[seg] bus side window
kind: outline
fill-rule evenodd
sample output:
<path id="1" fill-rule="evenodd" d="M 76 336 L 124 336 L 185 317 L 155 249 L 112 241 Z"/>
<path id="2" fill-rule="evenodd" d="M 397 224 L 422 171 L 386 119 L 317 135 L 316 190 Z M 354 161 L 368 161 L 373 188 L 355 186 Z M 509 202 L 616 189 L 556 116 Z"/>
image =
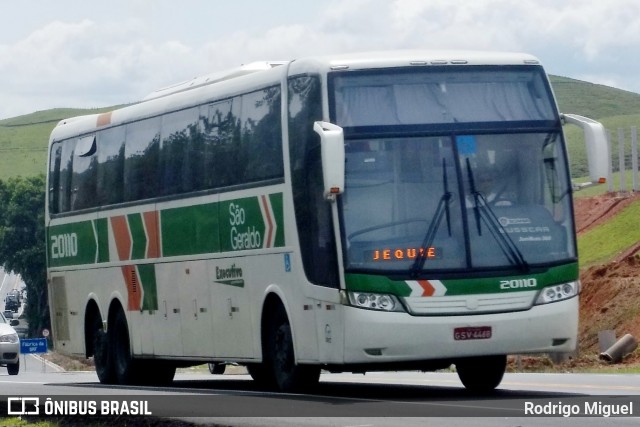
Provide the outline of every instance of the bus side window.
<path id="1" fill-rule="evenodd" d="M 62 142 L 57 142 L 53 144 L 51 153 L 49 175 L 49 210 L 51 214 L 55 214 L 59 212 L 59 197 L 60 173 L 62 150 Z"/>
<path id="2" fill-rule="evenodd" d="M 198 188 L 194 178 L 201 174 L 198 159 L 202 159 L 202 153 L 198 153 L 198 148 L 193 145 L 198 140 L 197 133 L 198 107 L 169 114 L 162 118 L 162 139 L 160 159 L 162 177 L 160 194 L 171 195 L 192 191 Z"/>
<path id="3" fill-rule="evenodd" d="M 124 201 L 132 201 L 152 198 L 158 196 L 159 179 L 160 118 L 156 117 L 129 124 L 126 127 L 125 160 L 124 171 Z"/>
<path id="4" fill-rule="evenodd" d="M 283 166 L 282 141 L 280 118 L 281 114 L 280 87 L 273 87 L 243 95 L 242 99 L 241 130 L 241 147 L 240 154 L 245 163 L 244 172 L 244 182 L 255 182 L 284 176 Z"/>
<path id="5" fill-rule="evenodd" d="M 124 184 L 123 180 L 124 166 L 125 134 L 125 126 L 119 126 L 112 128 L 106 129 L 98 133 L 97 138 L 98 159 L 97 174 L 97 206 L 121 203 L 123 199 Z"/>
<path id="6" fill-rule="evenodd" d="M 73 160 L 73 165 L 71 199 L 71 210 L 79 210 L 89 208 L 96 206 L 96 177 L 97 165 L 96 146 L 96 139 L 95 135 L 90 135 L 78 139 L 74 153 Z"/>
<path id="7" fill-rule="evenodd" d="M 323 180 L 320 150 L 320 139 L 313 129 L 314 122 L 322 119 L 321 85 L 319 76 L 303 75 L 289 78 L 288 116 L 289 126 L 289 147 L 292 177 L 292 187 L 301 254 L 305 273 L 309 281 L 317 285 L 337 288 L 339 284 L 337 261 L 330 203 L 325 200 L 323 194 Z"/>
<path id="8" fill-rule="evenodd" d="M 224 172 L 231 168 L 225 153 L 230 152 L 233 139 L 234 129 L 234 117 L 232 113 L 233 100 L 229 99 L 212 104 L 203 107 L 201 111 L 200 125 L 203 135 L 204 161 L 202 181 L 203 187 L 209 189 L 222 187 L 230 184 L 232 171 Z"/>
<path id="9" fill-rule="evenodd" d="M 58 212 L 62 213 L 70 211 L 71 207 L 72 176 L 73 170 L 73 155 L 76 142 L 76 139 L 71 139 L 63 142 L 60 163 L 60 167 L 58 191 Z"/>

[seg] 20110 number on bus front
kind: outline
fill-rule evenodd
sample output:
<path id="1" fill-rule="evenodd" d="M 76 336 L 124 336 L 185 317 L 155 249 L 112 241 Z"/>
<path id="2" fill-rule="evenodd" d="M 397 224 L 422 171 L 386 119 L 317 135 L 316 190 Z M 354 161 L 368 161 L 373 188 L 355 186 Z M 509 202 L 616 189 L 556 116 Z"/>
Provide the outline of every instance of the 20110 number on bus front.
<path id="1" fill-rule="evenodd" d="M 469 340 L 490 339 L 492 336 L 492 328 L 489 326 L 482 326 L 480 327 L 462 327 L 454 329 L 454 340 Z"/>

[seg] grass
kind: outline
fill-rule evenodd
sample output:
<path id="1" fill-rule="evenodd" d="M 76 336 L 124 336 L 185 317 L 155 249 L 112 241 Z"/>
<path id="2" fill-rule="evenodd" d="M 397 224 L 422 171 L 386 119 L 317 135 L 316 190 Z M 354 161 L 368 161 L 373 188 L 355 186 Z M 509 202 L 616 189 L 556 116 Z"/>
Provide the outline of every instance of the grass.
<path id="1" fill-rule="evenodd" d="M 558 76 L 549 76 L 561 112 L 579 114 L 600 121 L 609 117 L 620 116 L 632 114 L 640 114 L 640 94 L 634 93 L 602 85 Z"/>
<path id="2" fill-rule="evenodd" d="M 47 149 L 50 133 L 60 120 L 71 117 L 109 111 L 118 107 L 108 107 L 96 109 L 82 109 L 60 108 L 38 112 L 14 118 L 0 120 L 0 179 L 5 180 L 10 177 L 17 176 L 33 176 L 46 172 Z"/>
<path id="3" fill-rule="evenodd" d="M 586 267 L 607 262 L 614 258 L 620 251 L 630 247 L 640 240 L 640 227 L 638 227 L 638 218 L 640 218 L 640 201 L 632 204 L 626 208 L 611 220 L 582 234 L 578 240 L 578 248 L 581 266 Z"/>
<path id="4" fill-rule="evenodd" d="M 601 195 L 609 192 L 609 184 L 605 183 L 582 189 L 574 192 L 574 197 L 591 197 Z M 617 172 L 612 175 L 612 192 L 620 192 L 620 174 Z M 632 191 L 632 186 L 633 178 L 631 170 L 626 170 L 625 177 L 626 192 Z M 574 179 L 573 182 L 578 183 L 587 182 L 588 178 L 584 177 L 582 178 Z M 638 176 L 638 183 L 640 187 L 640 173 Z M 640 191 L 640 188 L 636 189 Z"/>

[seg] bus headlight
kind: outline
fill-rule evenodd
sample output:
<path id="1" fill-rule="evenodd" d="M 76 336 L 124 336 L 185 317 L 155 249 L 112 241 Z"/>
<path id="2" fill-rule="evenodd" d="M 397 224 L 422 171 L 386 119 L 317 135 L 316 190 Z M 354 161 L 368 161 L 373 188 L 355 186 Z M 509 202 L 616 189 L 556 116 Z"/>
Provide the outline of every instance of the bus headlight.
<path id="1" fill-rule="evenodd" d="M 580 290 L 580 281 L 575 281 L 562 284 L 550 286 L 542 289 L 536 301 L 536 305 L 551 303 L 571 298 L 579 294 Z"/>
<path id="2" fill-rule="evenodd" d="M 348 292 L 349 300 L 352 306 L 368 309 L 393 312 L 394 311 L 404 311 L 398 299 L 394 295 L 388 294 L 382 294 L 362 292 Z"/>

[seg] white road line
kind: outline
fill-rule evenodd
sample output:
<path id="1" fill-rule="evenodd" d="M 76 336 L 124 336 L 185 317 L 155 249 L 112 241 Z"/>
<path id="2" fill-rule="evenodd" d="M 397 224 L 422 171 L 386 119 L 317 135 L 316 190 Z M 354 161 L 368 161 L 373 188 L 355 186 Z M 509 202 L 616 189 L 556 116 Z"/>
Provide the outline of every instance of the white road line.
<path id="1" fill-rule="evenodd" d="M 8 277 L 8 274 L 7 273 L 3 271 L 4 275 L 4 277 L 1 285 L 0 286 L 0 293 L 4 287 L 6 281 Z"/>

